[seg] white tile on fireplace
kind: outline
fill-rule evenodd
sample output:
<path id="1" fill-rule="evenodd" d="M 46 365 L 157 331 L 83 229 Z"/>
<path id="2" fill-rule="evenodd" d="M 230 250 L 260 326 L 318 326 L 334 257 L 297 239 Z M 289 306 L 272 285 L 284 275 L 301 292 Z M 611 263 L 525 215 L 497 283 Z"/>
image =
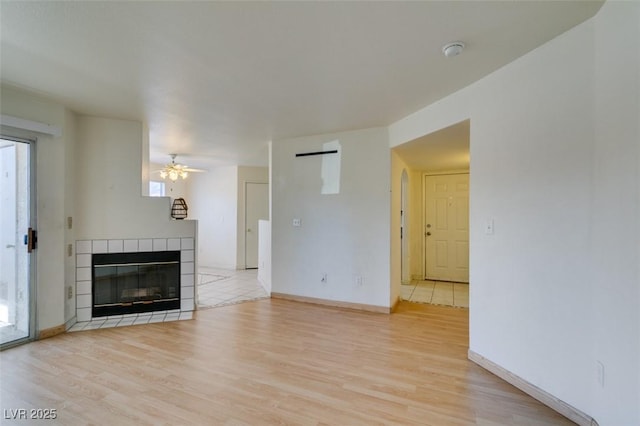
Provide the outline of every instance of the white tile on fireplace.
<path id="1" fill-rule="evenodd" d="M 153 240 L 151 239 L 139 239 L 138 242 L 139 246 L 138 250 L 141 252 L 148 252 L 152 251 L 153 247 Z"/>
<path id="2" fill-rule="evenodd" d="M 86 322 L 91 320 L 91 316 L 92 312 L 90 307 L 88 308 L 77 308 L 76 313 L 77 311 L 76 318 L 78 322 Z"/>
<path id="3" fill-rule="evenodd" d="M 72 326 L 67 332 L 74 332 L 83 330 L 84 328 L 88 323 L 89 322 L 78 322 Z"/>
<path id="4" fill-rule="evenodd" d="M 189 299 L 185 298 L 181 298 L 181 311 L 193 311 L 194 307 L 194 300 L 193 298 Z"/>
<path id="5" fill-rule="evenodd" d="M 165 313 L 157 314 L 154 313 L 151 317 L 149 321 L 149 323 L 153 323 L 164 322 L 165 320 L 166 315 Z"/>
<path id="6" fill-rule="evenodd" d="M 194 266 L 194 262 L 182 262 L 181 265 L 181 274 L 194 274 L 195 270 Z"/>
<path id="7" fill-rule="evenodd" d="M 77 308 L 90 308 L 91 306 L 92 300 L 91 302 L 92 297 L 91 294 L 80 294 L 82 295 L 77 295 Z"/>
<path id="8" fill-rule="evenodd" d="M 193 312 L 181 312 L 180 317 L 179 315 L 179 320 L 189 320 L 193 319 Z"/>
<path id="9" fill-rule="evenodd" d="M 176 313 L 167 313 L 164 320 L 165 322 L 172 321 L 176 321 L 180 319 L 180 313 L 178 312 Z"/>
<path id="10" fill-rule="evenodd" d="M 76 295 L 91 295 L 92 288 L 91 287 L 91 281 L 78 281 L 76 285 Z"/>
<path id="11" fill-rule="evenodd" d="M 138 317 L 138 314 L 134 313 L 132 314 L 126 314 L 122 315 L 123 319 L 131 318 L 135 318 L 134 319 Z"/>
<path id="12" fill-rule="evenodd" d="M 120 327 L 132 325 L 136 319 L 135 317 L 131 317 L 127 318 L 124 318 L 117 323 L 116 327 Z"/>
<path id="13" fill-rule="evenodd" d="M 143 324 L 147 324 L 149 321 L 151 317 L 152 316 L 142 316 L 144 317 L 139 317 L 134 320 L 133 325 Z"/>
<path id="14" fill-rule="evenodd" d="M 91 268 L 89 267 L 78 267 L 76 270 L 76 280 L 79 281 L 91 281 L 92 279 Z"/>
<path id="15" fill-rule="evenodd" d="M 83 330 L 90 330 L 97 329 L 101 328 L 105 321 L 104 319 L 100 320 L 93 320 L 88 323 L 84 328 Z"/>
<path id="16" fill-rule="evenodd" d="M 167 249 L 167 239 L 153 239 L 153 251 L 166 251 Z"/>
<path id="17" fill-rule="evenodd" d="M 165 312 L 169 315 L 174 314 L 179 314 L 180 312 L 180 310 L 179 309 L 175 309 L 173 310 L 169 310 Z"/>
<path id="18" fill-rule="evenodd" d="M 181 290 L 181 298 L 192 299 L 194 298 L 194 288 L 193 286 L 190 286 L 186 287 L 182 287 Z"/>
<path id="19" fill-rule="evenodd" d="M 193 262 L 194 260 L 194 250 L 182 250 L 181 253 L 181 261 L 186 262 Z"/>
<path id="20" fill-rule="evenodd" d="M 107 253 L 108 251 L 108 241 L 106 240 L 93 240 L 92 243 L 92 253 Z"/>
<path id="21" fill-rule="evenodd" d="M 76 257 L 76 267 L 91 267 L 92 254 L 77 254 Z"/>
<path id="22" fill-rule="evenodd" d="M 137 314 L 138 319 L 139 318 L 144 317 L 151 317 L 153 313 L 151 312 L 143 312 L 145 313 L 141 313 Z"/>
<path id="23" fill-rule="evenodd" d="M 123 315 L 110 315 L 112 316 L 108 316 L 105 318 L 109 321 L 114 320 L 121 320 L 123 317 Z"/>
<path id="24" fill-rule="evenodd" d="M 121 253 L 124 251 L 123 248 L 123 240 L 109 240 L 108 243 L 108 252 L 111 253 Z"/>
<path id="25" fill-rule="evenodd" d="M 181 287 L 192 286 L 194 285 L 195 281 L 194 274 L 182 274 L 181 277 Z"/>
<path id="26" fill-rule="evenodd" d="M 194 238 L 181 238 L 181 244 L 182 250 L 194 250 Z"/>
<path id="27" fill-rule="evenodd" d="M 107 319 L 102 325 L 100 328 L 110 328 L 117 327 L 118 323 L 123 319 Z"/>
<path id="28" fill-rule="evenodd" d="M 124 252 L 138 252 L 138 240 L 134 240 L 128 239 L 130 240 L 124 240 L 123 243 L 123 248 Z"/>
<path id="29" fill-rule="evenodd" d="M 180 238 L 169 238 L 167 241 L 167 250 L 175 251 L 177 250 L 181 250 L 181 242 Z"/>
<path id="30" fill-rule="evenodd" d="M 92 242 L 89 240 L 78 240 L 80 241 L 76 241 L 76 253 L 79 254 L 91 253 L 92 251 Z"/>

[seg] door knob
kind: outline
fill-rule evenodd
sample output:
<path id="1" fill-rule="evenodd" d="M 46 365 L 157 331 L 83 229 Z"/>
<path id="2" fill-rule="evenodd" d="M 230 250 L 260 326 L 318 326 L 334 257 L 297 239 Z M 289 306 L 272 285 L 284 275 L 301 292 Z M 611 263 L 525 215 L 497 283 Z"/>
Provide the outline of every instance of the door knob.
<path id="1" fill-rule="evenodd" d="M 429 232 L 427 232 L 426 235 L 429 236 L 432 234 Z"/>

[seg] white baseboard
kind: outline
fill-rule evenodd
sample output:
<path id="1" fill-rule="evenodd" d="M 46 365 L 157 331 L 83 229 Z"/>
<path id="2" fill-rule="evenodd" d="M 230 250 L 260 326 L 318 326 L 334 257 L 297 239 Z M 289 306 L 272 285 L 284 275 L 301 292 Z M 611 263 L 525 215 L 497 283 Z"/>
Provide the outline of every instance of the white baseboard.
<path id="1" fill-rule="evenodd" d="M 373 305 L 339 301 L 310 297 L 287 294 L 284 293 L 272 292 L 270 297 L 277 299 L 282 299 L 294 301 L 321 305 L 342 308 L 365 311 L 372 312 L 389 314 L 392 308 L 383 306 Z"/>
<path id="2" fill-rule="evenodd" d="M 547 406 L 581 426 L 598 426 L 598 424 L 592 417 L 543 390 L 507 370 L 473 351 L 469 349 L 468 354 L 468 359 L 489 371 Z"/>

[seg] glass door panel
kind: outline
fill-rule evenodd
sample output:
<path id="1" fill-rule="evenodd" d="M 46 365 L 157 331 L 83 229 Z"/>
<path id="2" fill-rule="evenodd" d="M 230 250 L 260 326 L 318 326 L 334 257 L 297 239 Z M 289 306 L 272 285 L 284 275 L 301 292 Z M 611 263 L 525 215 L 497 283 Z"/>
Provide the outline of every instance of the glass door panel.
<path id="1" fill-rule="evenodd" d="M 0 305 L 0 345 L 5 346 L 23 339 L 30 339 L 32 332 L 30 264 L 31 257 L 25 244 L 24 237 L 31 225 L 31 203 L 30 144 L 0 138 Z"/>

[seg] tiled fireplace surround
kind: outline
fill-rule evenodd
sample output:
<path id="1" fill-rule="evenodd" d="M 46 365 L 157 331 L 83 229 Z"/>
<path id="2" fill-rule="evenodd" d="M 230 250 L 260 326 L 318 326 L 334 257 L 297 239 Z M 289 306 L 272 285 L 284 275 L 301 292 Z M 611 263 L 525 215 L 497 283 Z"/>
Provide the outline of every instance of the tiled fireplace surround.
<path id="1" fill-rule="evenodd" d="M 156 238 L 148 239 L 76 240 L 76 319 L 77 323 L 71 327 L 69 331 L 73 331 L 92 328 L 101 328 L 155 322 L 173 321 L 183 319 L 191 319 L 194 308 L 195 286 L 195 243 L 194 238 Z M 181 272 L 180 309 L 175 310 L 92 318 L 92 254 L 99 253 L 143 252 L 160 251 L 177 251 L 181 251 Z"/>

